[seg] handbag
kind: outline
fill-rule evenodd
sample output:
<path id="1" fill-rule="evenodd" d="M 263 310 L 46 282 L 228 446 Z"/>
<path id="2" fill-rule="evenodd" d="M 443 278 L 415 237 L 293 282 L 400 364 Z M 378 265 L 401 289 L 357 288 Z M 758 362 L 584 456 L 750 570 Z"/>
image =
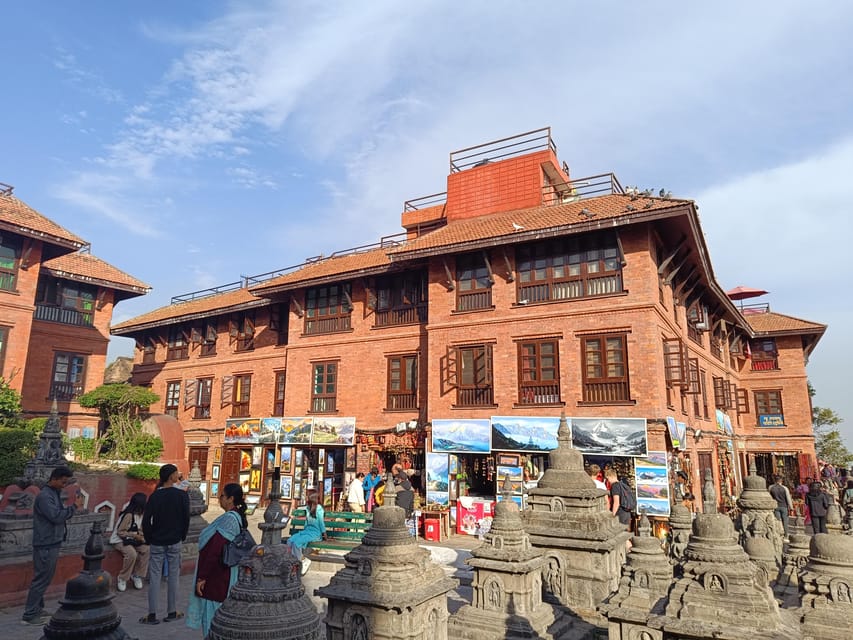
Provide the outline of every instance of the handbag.
<path id="1" fill-rule="evenodd" d="M 241 520 L 241 525 L 240 532 L 229 542 L 223 547 L 222 556 L 222 561 L 224 565 L 230 567 L 238 565 L 243 558 L 256 546 L 256 542 L 247 528 L 243 528 Z"/>
<path id="2" fill-rule="evenodd" d="M 137 539 L 133 537 L 122 537 L 122 544 L 126 546 L 132 546 L 136 547 L 144 544 L 144 542 Z"/>

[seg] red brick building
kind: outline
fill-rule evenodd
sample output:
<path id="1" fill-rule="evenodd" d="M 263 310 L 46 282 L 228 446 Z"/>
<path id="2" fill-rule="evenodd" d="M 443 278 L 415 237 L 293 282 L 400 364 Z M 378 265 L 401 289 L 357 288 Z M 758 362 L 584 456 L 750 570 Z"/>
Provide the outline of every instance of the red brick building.
<path id="1" fill-rule="evenodd" d="M 145 294 L 149 290 L 148 286 L 91 254 L 87 242 L 36 211 L 14 196 L 12 187 L 0 184 L 0 373 L 21 395 L 25 417 L 47 416 L 53 399 L 57 400 L 62 426 L 73 435 L 82 435 L 84 429 L 98 427 L 98 414 L 80 407 L 75 400 L 77 396 L 102 384 L 109 340 L 109 328 L 114 307 L 121 300 Z"/>
<path id="2" fill-rule="evenodd" d="M 191 458 L 200 460 L 209 480 L 229 483 L 251 472 L 251 489 L 267 487 L 268 471 L 278 460 L 271 444 L 229 444 L 224 435 L 227 420 L 238 434 L 241 420 L 271 416 L 302 418 L 354 417 L 355 447 L 327 447 L 325 470 L 317 447 L 299 444 L 303 473 L 293 476 L 293 484 L 330 478 L 339 489 L 343 470 L 398 460 L 421 469 L 431 423 L 438 418 L 488 419 L 494 416 L 554 416 L 646 419 L 649 451 L 667 451 L 673 478 L 680 469 L 687 480 L 680 489 L 692 492 L 700 504 L 700 473 L 711 470 L 722 507 L 737 490 L 753 457 L 764 474 L 782 470 L 792 482 L 812 471 L 815 461 L 805 363 L 826 326 L 770 312 L 747 313 L 736 306 L 716 282 L 694 202 L 622 187 L 613 174 L 574 179 L 559 161 L 548 128 L 452 153 L 445 192 L 404 203 L 403 233 L 373 245 L 310 260 L 302 265 L 174 299 L 172 304 L 112 327 L 112 333 L 137 338 L 134 382 L 149 385 L 165 400 L 156 410 L 173 415 L 183 424 Z M 666 420 L 686 423 L 686 436 L 676 446 Z M 474 465 L 479 474 L 492 474 L 494 461 L 487 457 Z"/>

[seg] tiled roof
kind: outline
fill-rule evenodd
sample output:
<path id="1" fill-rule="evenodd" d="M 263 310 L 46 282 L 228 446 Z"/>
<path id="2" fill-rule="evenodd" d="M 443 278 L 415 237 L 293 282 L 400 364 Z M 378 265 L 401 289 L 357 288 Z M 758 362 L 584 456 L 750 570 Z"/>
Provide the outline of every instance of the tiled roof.
<path id="1" fill-rule="evenodd" d="M 53 275 L 80 281 L 98 281 L 112 287 L 136 293 L 141 296 L 152 288 L 145 283 L 129 275 L 97 257 L 87 253 L 76 252 L 51 259 L 44 262 L 43 267 Z"/>
<path id="2" fill-rule="evenodd" d="M 8 229 L 17 231 L 23 235 L 34 236 L 41 236 L 45 241 L 76 249 L 85 246 L 87 242 L 36 211 L 20 200 L 10 195 L 0 195 L 0 225 Z"/>
<path id="3" fill-rule="evenodd" d="M 251 291 L 258 295 L 309 285 L 320 282 L 327 278 L 333 277 L 337 278 L 356 277 L 383 270 L 391 264 L 387 255 L 391 247 L 386 246 L 366 251 L 352 253 L 320 260 L 308 264 L 296 270 L 252 287 Z"/>
<path id="4" fill-rule="evenodd" d="M 268 304 L 268 300 L 258 298 L 250 293 L 246 287 L 190 301 L 177 303 L 162 307 L 112 326 L 111 333 L 118 335 L 126 334 L 138 330 L 163 324 L 169 321 L 176 321 L 189 320 L 219 314 L 231 309 L 235 309 L 249 305 L 254 306 L 260 306 Z"/>
<path id="5" fill-rule="evenodd" d="M 633 200 L 629 195 L 616 194 L 584 199 L 571 203 L 522 209 L 451 221 L 447 225 L 408 242 L 403 246 L 388 252 L 394 260 L 436 253 L 442 249 L 449 250 L 456 246 L 498 239 L 514 242 L 534 237 L 537 232 L 576 225 L 580 228 L 587 229 L 604 220 L 655 217 L 668 210 L 680 208 L 691 202 L 684 200 L 639 197 Z M 585 210 L 594 215 L 580 214 Z"/>
<path id="6" fill-rule="evenodd" d="M 757 333 L 798 332 L 805 333 L 822 333 L 827 329 L 826 325 L 803 320 L 795 317 L 768 311 L 760 313 L 749 313 L 744 315 L 744 317 L 752 328 Z"/>

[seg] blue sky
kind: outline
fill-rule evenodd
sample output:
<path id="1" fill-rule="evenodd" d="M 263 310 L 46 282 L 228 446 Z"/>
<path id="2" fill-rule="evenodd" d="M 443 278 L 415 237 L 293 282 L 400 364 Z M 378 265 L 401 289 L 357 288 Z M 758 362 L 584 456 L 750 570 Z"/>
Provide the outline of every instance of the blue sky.
<path id="1" fill-rule="evenodd" d="M 853 4 L 831 2 L 655 3 L 506 2 L 338 3 L 266 1 L 177 3 L 55 2 L 33 1 L 4 6 L 2 120 L 4 153 L 0 154 L 0 181 L 15 185 L 15 195 L 92 243 L 94 253 L 155 287 L 150 295 L 118 305 L 116 322 L 168 303 L 169 297 L 302 262 L 306 257 L 363 244 L 400 231 L 399 216 L 404 200 L 444 190 L 449 151 L 550 124 L 561 156 L 576 177 L 614 171 L 623 183 L 671 190 L 674 196 L 696 199 L 718 281 L 727 289 L 741 284 L 766 289 L 772 310 L 831 325 L 808 365 L 818 405 L 832 407 L 847 420 L 843 430 L 853 445 L 853 396 L 846 388 L 848 364 L 853 358 L 850 270 L 845 257 L 852 230 L 848 190 L 853 169 L 853 52 L 849 40 Z M 111 355 L 131 354 L 130 340 L 114 339 Z"/>

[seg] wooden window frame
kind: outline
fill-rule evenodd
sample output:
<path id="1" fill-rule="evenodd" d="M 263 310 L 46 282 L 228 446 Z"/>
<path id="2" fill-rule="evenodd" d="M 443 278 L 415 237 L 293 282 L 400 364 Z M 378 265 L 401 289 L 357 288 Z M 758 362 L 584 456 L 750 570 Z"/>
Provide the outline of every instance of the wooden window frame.
<path id="1" fill-rule="evenodd" d="M 64 402 L 71 401 L 84 393 L 88 357 L 83 354 L 68 352 L 55 352 L 52 371 L 49 398 Z M 60 370 L 61 362 L 59 361 L 64 358 L 68 360 L 64 365 L 64 371 Z"/>
<path id="2" fill-rule="evenodd" d="M 387 356 L 386 399 L 386 411 L 407 411 L 418 410 L 418 386 L 419 364 L 417 352 L 407 354 Z"/>
<path id="3" fill-rule="evenodd" d="M 707 389 L 707 372 L 701 368 L 700 371 L 701 397 L 702 409 L 702 415 L 704 419 L 710 419 Z"/>
<path id="4" fill-rule="evenodd" d="M 442 359 L 441 365 L 442 375 L 442 390 L 447 391 L 454 390 L 456 394 L 456 401 L 453 407 L 494 407 L 493 345 L 489 343 L 476 343 L 456 346 L 448 346 L 446 355 Z M 475 373 L 480 366 L 482 375 Z M 474 370 L 471 377 L 466 369 Z"/>
<path id="5" fill-rule="evenodd" d="M 164 404 L 164 413 L 177 418 L 179 413 L 181 396 L 181 381 L 167 381 L 166 386 L 166 390 Z"/>
<path id="6" fill-rule="evenodd" d="M 289 303 L 275 303 L 269 309 L 269 329 L 276 333 L 276 345 L 279 346 L 287 345 L 289 337 Z"/>
<path id="7" fill-rule="evenodd" d="M 492 309 L 492 292 L 493 280 L 485 254 L 479 251 L 457 256 L 456 261 L 455 285 L 456 295 L 456 312 L 462 312 Z"/>
<path id="8" fill-rule="evenodd" d="M 233 376 L 233 385 L 231 407 L 232 407 L 231 418 L 245 418 L 251 415 L 250 409 L 252 378 L 252 374 L 239 374 Z"/>
<path id="9" fill-rule="evenodd" d="M 179 325 L 174 325 L 169 328 L 167 343 L 166 361 L 184 360 L 189 358 L 189 353 L 190 337 L 186 328 Z"/>
<path id="10" fill-rule="evenodd" d="M 750 353 L 750 371 L 779 371 L 779 357 L 777 344 L 775 337 L 766 338 L 754 339 L 749 341 Z"/>
<path id="11" fill-rule="evenodd" d="M 212 410 L 212 397 L 213 377 L 197 378 L 196 395 L 194 410 L 194 419 L 207 419 L 211 418 Z"/>
<path id="12" fill-rule="evenodd" d="M 0 326 L 0 376 L 3 376 L 4 370 L 5 355 L 6 353 L 8 340 L 11 333 L 10 327 L 4 326 Z"/>
<path id="13" fill-rule="evenodd" d="M 235 352 L 245 352 L 254 350 L 255 346 L 254 342 L 256 333 L 255 319 L 255 315 L 254 311 L 243 311 L 232 315 L 229 324 L 229 338 Z"/>
<path id="14" fill-rule="evenodd" d="M 0 290 L 13 292 L 17 290 L 18 275 L 20 270 L 23 245 L 22 241 L 8 233 L 4 232 L 0 238 L 0 247 L 11 252 L 11 267 L 6 267 L 2 266 L 2 258 L 0 258 Z"/>
<path id="15" fill-rule="evenodd" d="M 733 392 L 738 387 L 736 387 L 721 377 L 714 376 L 713 379 L 715 408 L 720 409 L 725 411 L 738 408 L 733 397 Z"/>
<path id="16" fill-rule="evenodd" d="M 581 338 L 582 386 L 582 404 L 622 404 L 632 402 L 630 392 L 629 365 L 627 343 L 627 333 L 615 333 L 611 334 L 586 335 Z M 598 354 L 600 361 L 596 362 L 589 359 L 592 354 Z M 612 372 L 613 367 L 621 367 L 621 373 Z M 598 345 L 594 351 L 589 348 L 594 345 Z M 618 349 L 614 347 L 618 340 Z"/>
<path id="17" fill-rule="evenodd" d="M 763 389 L 753 391 L 756 417 L 756 424 L 760 426 L 760 416 L 765 415 L 780 414 L 783 418 L 784 424 L 784 406 L 782 400 L 782 389 L 776 388 L 774 389 Z M 778 408 L 778 410 L 769 410 L 774 408 Z"/>
<path id="18" fill-rule="evenodd" d="M 151 335 L 147 335 L 143 337 L 142 348 L 142 364 L 154 364 L 156 361 L 156 354 L 157 342 L 155 337 Z"/>
<path id="19" fill-rule="evenodd" d="M 426 271 L 420 270 L 386 276 L 378 279 L 375 288 L 375 296 L 370 300 L 375 316 L 374 327 L 396 326 L 423 323 L 427 322 L 428 302 L 428 284 Z"/>
<path id="20" fill-rule="evenodd" d="M 562 404 L 561 391 L 559 349 L 559 340 L 554 338 L 523 339 L 517 342 L 518 400 L 518 405 L 547 405 Z M 552 358 L 552 363 L 548 366 L 543 366 L 542 361 L 548 357 Z M 552 350 L 550 354 L 543 354 L 543 348 L 548 344 Z M 549 379 L 545 377 L 548 371 L 553 376 Z"/>
<path id="21" fill-rule="evenodd" d="M 284 416 L 286 385 L 286 371 L 275 371 L 274 388 L 274 403 L 272 413 L 273 416 Z"/>
<path id="22" fill-rule="evenodd" d="M 518 302 L 525 304 L 587 298 L 618 294 L 624 291 L 622 272 L 624 262 L 618 234 L 612 230 L 546 240 L 516 247 L 516 294 Z"/>
<path id="23" fill-rule="evenodd" d="M 328 285 L 309 288 L 306 292 L 306 302 L 304 312 L 304 335 L 310 335 L 325 334 L 352 330 L 351 317 L 353 308 L 351 298 L 351 284 L 347 283 Z"/>
<path id="24" fill-rule="evenodd" d="M 337 394 L 339 375 L 339 361 L 331 361 L 313 362 L 311 368 L 311 406 L 308 413 L 315 414 L 337 413 Z"/>
<path id="25" fill-rule="evenodd" d="M 200 348 L 199 357 L 208 357 L 215 356 L 217 351 L 218 329 L 216 319 L 206 321 L 203 325 L 200 340 Z"/>

